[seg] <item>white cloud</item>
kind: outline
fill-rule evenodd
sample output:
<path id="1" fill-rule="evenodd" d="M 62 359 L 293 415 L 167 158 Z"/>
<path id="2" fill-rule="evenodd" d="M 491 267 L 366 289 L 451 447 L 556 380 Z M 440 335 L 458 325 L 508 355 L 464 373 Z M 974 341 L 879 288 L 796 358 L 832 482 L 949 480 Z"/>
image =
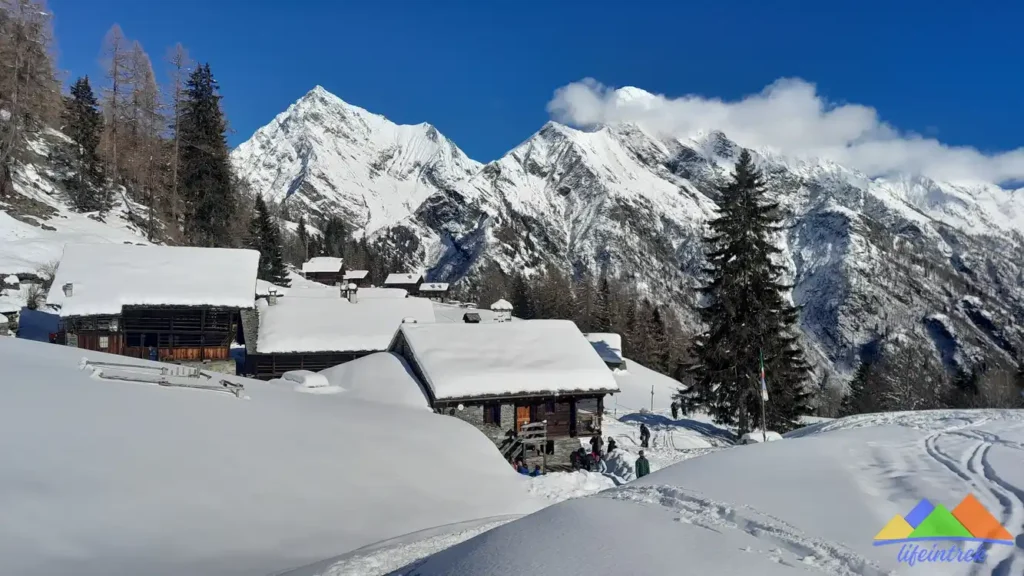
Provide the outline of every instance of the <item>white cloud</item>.
<path id="1" fill-rule="evenodd" d="M 834 104 L 822 99 L 813 84 L 799 79 L 779 79 L 761 92 L 736 101 L 726 101 L 693 95 L 671 98 L 631 88 L 613 90 L 589 78 L 558 89 L 547 108 L 554 120 L 577 126 L 629 122 L 663 134 L 684 137 L 700 131 L 720 130 L 744 147 L 768 147 L 789 155 L 826 158 L 875 176 L 896 173 L 922 174 L 939 180 L 1001 182 L 1024 180 L 1024 148 L 996 154 L 984 154 L 973 148 L 948 146 L 935 139 L 902 132 L 880 120 L 874 108 L 856 104 Z"/>

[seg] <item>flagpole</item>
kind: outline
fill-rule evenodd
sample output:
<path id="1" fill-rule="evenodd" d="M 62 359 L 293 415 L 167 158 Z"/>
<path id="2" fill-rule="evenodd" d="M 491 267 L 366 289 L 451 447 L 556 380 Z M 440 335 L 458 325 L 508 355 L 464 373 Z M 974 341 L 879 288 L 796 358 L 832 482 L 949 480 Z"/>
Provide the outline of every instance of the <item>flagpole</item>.
<path id="1" fill-rule="evenodd" d="M 759 349 L 760 371 L 760 377 L 761 391 L 760 395 L 761 419 L 761 423 L 763 442 L 767 443 L 766 428 L 766 411 L 765 404 L 767 395 L 767 391 L 763 358 L 763 349 Z"/>

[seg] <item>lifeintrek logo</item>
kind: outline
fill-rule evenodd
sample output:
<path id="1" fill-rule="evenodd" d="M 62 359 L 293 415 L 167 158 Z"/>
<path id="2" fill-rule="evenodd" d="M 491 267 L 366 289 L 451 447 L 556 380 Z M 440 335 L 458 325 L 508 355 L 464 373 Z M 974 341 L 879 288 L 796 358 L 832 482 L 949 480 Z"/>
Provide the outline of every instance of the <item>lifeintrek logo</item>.
<path id="1" fill-rule="evenodd" d="M 874 538 L 874 546 L 901 544 L 897 561 L 913 566 L 918 563 L 984 563 L 990 544 L 1014 545 L 1013 537 L 982 505 L 974 496 L 969 494 L 951 511 L 942 505 L 935 505 L 924 499 L 906 516 L 895 516 Z"/>

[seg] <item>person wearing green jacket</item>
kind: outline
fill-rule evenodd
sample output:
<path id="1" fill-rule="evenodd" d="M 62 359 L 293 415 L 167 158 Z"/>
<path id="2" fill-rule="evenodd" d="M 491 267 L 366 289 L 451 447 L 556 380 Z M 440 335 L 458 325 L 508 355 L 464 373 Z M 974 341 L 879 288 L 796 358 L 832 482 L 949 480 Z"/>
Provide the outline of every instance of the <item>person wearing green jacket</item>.
<path id="1" fill-rule="evenodd" d="M 643 449 L 639 452 L 639 456 L 635 463 L 636 476 L 638 479 L 644 477 L 650 473 L 649 461 L 645 458 Z"/>

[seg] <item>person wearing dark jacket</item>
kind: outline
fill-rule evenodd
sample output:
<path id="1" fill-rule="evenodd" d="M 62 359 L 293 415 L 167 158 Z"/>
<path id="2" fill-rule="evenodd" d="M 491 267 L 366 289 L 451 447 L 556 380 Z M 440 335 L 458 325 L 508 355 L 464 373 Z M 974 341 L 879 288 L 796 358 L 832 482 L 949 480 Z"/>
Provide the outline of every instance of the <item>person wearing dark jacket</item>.
<path id="1" fill-rule="evenodd" d="M 536 477 L 542 475 L 541 471 L 540 466 L 535 464 L 535 466 L 533 470 L 530 474 L 531 477 Z"/>
<path id="2" fill-rule="evenodd" d="M 574 471 L 581 469 L 582 465 L 578 451 L 573 451 L 570 455 L 570 459 L 571 469 Z"/>
<path id="3" fill-rule="evenodd" d="M 609 454 L 615 450 L 617 446 L 615 442 L 613 437 L 609 437 L 608 442 L 607 451 Z"/>
<path id="4" fill-rule="evenodd" d="M 587 454 L 584 448 L 580 447 L 577 453 L 581 469 L 585 470 L 590 471 L 591 469 L 592 460 Z"/>
<path id="5" fill-rule="evenodd" d="M 600 435 L 596 435 L 591 438 L 590 443 L 592 449 L 592 453 L 599 456 L 601 451 L 602 443 Z"/>
<path id="6" fill-rule="evenodd" d="M 637 479 L 644 477 L 650 473 L 649 461 L 645 458 L 643 449 L 641 450 L 637 459 L 635 463 L 635 470 Z"/>
<path id="7" fill-rule="evenodd" d="M 650 431 L 644 423 L 641 423 L 640 427 L 641 447 L 648 448 L 649 446 Z"/>
<path id="8" fill-rule="evenodd" d="M 673 420 L 678 419 L 679 406 L 678 402 L 674 401 L 673 401 L 671 405 L 671 411 Z"/>

